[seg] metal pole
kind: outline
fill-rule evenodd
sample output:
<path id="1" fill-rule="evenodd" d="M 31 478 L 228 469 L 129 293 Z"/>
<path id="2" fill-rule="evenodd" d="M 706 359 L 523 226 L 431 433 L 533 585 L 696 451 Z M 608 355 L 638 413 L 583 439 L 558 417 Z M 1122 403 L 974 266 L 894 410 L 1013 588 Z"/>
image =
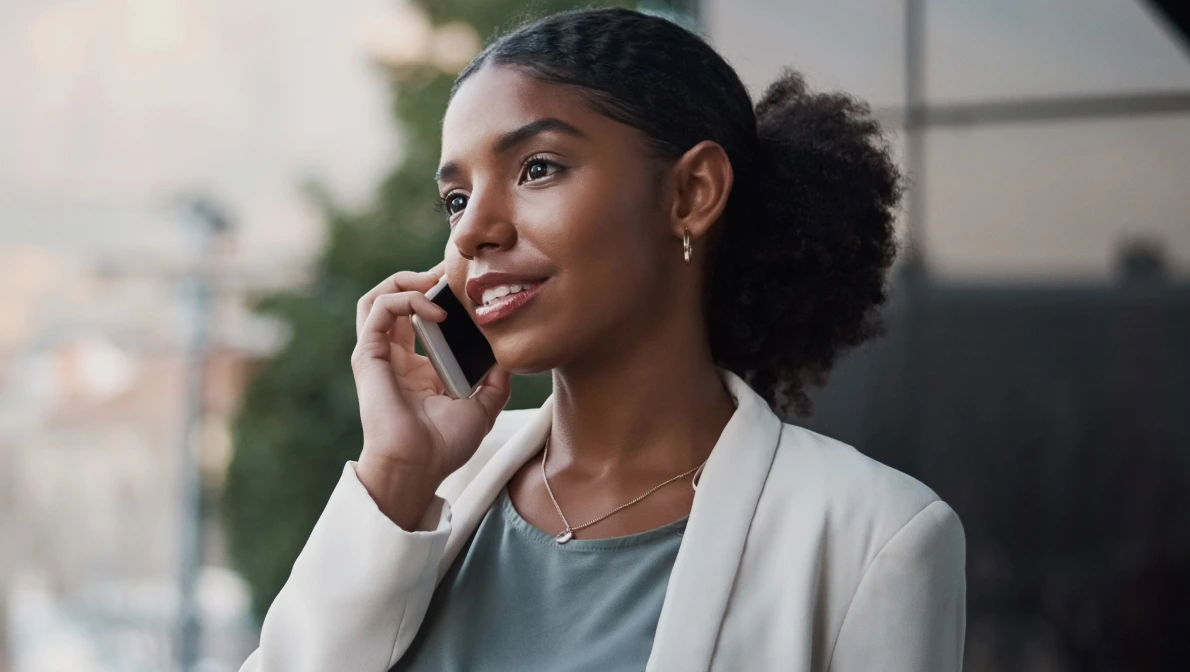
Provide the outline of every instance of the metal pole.
<path id="1" fill-rule="evenodd" d="M 9 592 L 8 587 L 16 565 L 16 558 L 11 548 L 21 543 L 20 539 L 16 538 L 15 501 L 12 485 L 12 454 L 16 445 L 15 441 L 10 445 L 0 442 L 0 539 L 7 541 L 0 549 L 0 672 L 9 672 L 12 666 L 10 647 L 11 636 L 8 621 Z M 0 416 L 0 429 L 10 429 L 5 427 Z"/>
<path id="2" fill-rule="evenodd" d="M 228 229 L 227 221 L 209 202 L 195 198 L 186 205 L 186 213 L 194 238 L 195 264 L 187 289 L 188 312 L 187 341 L 185 353 L 185 385 L 184 418 L 179 445 L 179 485 L 181 501 L 180 539 L 179 598 L 175 638 L 175 654 L 180 672 L 190 672 L 196 668 L 200 652 L 200 627 L 195 592 L 197 575 L 201 565 L 203 520 L 202 495 L 198 462 L 201 444 L 200 439 L 205 383 L 205 366 L 210 334 L 213 288 L 212 263 L 219 234 Z"/>
<path id="3" fill-rule="evenodd" d="M 905 9 L 905 161 L 911 187 L 907 195 L 905 218 L 909 269 L 911 273 L 924 269 L 922 229 L 924 220 L 924 207 L 926 172 L 924 111 L 926 103 L 925 96 L 925 18 L 924 0 L 906 0 Z"/>
<path id="4" fill-rule="evenodd" d="M 908 458 L 914 462 L 920 459 L 920 428 L 923 417 L 923 399 L 926 353 L 924 348 L 926 312 L 927 278 L 923 233 L 926 182 L 925 127 L 924 123 L 925 87 L 924 0 L 905 0 L 905 96 L 906 166 L 910 187 L 906 195 L 906 222 L 907 254 L 901 270 L 899 288 L 903 295 L 899 312 L 900 341 L 903 345 L 900 376 L 902 388 L 898 425 L 893 431 L 898 435 L 892 443 L 912 447 Z"/>

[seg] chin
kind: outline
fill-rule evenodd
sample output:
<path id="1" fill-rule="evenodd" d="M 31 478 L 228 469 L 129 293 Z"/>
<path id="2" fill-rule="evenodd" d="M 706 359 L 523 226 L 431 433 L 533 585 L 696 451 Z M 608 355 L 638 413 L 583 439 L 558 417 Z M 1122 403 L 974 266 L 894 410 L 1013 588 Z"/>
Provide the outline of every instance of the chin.
<path id="1" fill-rule="evenodd" d="M 555 367 L 546 360 L 539 357 L 528 357 L 524 358 L 514 357 L 506 357 L 502 355 L 498 355 L 497 360 L 502 367 L 514 374 L 527 376 L 543 373 L 551 370 Z"/>
<path id="2" fill-rule="evenodd" d="M 510 334 L 492 342 L 493 351 L 499 364 L 508 371 L 520 375 L 533 375 L 549 371 L 556 367 L 559 361 L 564 361 L 564 354 L 550 347 L 550 343 L 557 343 L 556 340 L 521 334 L 514 335 Z"/>

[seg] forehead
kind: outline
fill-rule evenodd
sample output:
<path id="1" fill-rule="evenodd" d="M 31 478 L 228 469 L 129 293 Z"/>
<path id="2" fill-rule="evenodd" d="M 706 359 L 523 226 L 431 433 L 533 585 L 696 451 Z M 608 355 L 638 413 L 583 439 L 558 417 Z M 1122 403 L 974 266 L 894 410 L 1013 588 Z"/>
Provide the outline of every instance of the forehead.
<path id="1" fill-rule="evenodd" d="M 616 132 L 608 126 L 618 124 L 592 110 L 578 93 L 567 87 L 546 82 L 509 67 L 486 65 L 470 76 L 459 88 L 444 115 L 442 131 L 442 157 L 444 161 L 486 148 L 502 134 L 536 120 L 547 117 L 559 118 L 587 133 Z"/>

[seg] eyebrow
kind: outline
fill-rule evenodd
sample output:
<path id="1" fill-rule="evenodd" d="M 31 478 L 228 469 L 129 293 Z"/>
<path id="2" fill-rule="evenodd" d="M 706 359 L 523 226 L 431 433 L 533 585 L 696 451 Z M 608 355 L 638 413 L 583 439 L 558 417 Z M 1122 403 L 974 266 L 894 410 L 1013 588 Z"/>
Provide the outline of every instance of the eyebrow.
<path id="1" fill-rule="evenodd" d="M 546 117 L 526 124 L 502 135 L 495 144 L 495 154 L 503 154 L 520 144 L 534 137 L 549 132 L 557 132 L 577 138 L 586 138 L 585 134 L 570 124 L 560 119 L 552 117 Z M 460 170 L 458 163 L 451 161 L 439 166 L 434 179 L 438 182 L 456 177 Z"/>

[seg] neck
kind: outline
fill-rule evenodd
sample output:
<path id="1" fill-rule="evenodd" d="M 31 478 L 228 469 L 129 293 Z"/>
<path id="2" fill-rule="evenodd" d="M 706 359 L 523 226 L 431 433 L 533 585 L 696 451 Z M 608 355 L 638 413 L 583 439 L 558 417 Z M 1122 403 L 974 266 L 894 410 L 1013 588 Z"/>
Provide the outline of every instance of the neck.
<path id="1" fill-rule="evenodd" d="M 672 476 L 699 465 L 707 458 L 736 407 L 711 358 L 710 349 L 705 337 L 690 337 L 704 330 L 688 325 L 672 323 L 648 334 L 637 334 L 592 352 L 584 360 L 554 369 L 554 401 L 549 456 L 551 470 L 565 471 L 577 479 L 590 480 Z"/>

